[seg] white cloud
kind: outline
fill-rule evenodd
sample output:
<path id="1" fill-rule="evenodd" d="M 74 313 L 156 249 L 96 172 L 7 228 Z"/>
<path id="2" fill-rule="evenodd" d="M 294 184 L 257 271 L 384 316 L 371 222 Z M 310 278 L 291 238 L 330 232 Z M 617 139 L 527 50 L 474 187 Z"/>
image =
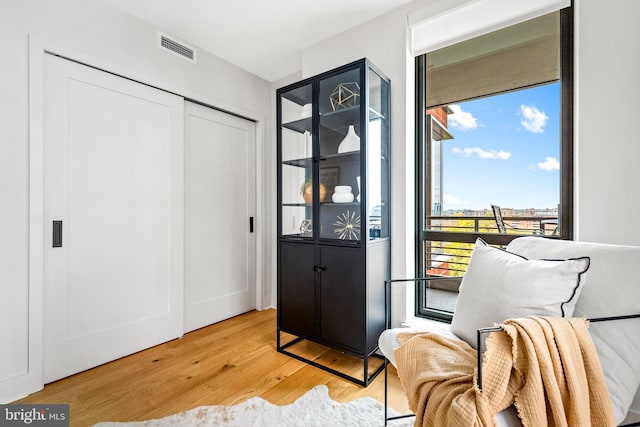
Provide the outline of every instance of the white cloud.
<path id="1" fill-rule="evenodd" d="M 537 163 L 535 167 L 542 170 L 546 171 L 550 171 L 559 170 L 560 166 L 559 162 L 556 158 L 552 157 L 546 157 L 544 162 L 541 162 Z"/>
<path id="2" fill-rule="evenodd" d="M 450 194 L 444 193 L 443 196 L 443 210 L 452 209 L 466 209 L 469 205 L 469 201 L 462 200 L 458 197 Z"/>
<path id="3" fill-rule="evenodd" d="M 457 197 L 453 195 L 447 194 L 445 193 L 443 196 L 443 202 L 448 205 L 456 205 L 460 204 L 460 199 Z"/>
<path id="4" fill-rule="evenodd" d="M 459 129 L 464 131 L 469 130 L 476 129 L 478 126 L 477 119 L 470 112 L 464 111 L 462 109 L 459 105 L 455 104 L 451 104 L 449 107 L 453 113 L 448 115 L 448 122 L 451 127 Z"/>
<path id="5" fill-rule="evenodd" d="M 546 123 L 549 118 L 544 112 L 533 106 L 520 105 L 520 112 L 523 117 L 520 122 L 523 127 L 528 131 L 534 133 L 543 133 Z"/>
<path id="6" fill-rule="evenodd" d="M 502 150 L 498 151 L 494 150 L 490 150 L 488 151 L 478 147 L 466 147 L 463 149 L 456 147 L 452 147 L 452 152 L 456 154 L 460 154 L 465 157 L 469 157 L 474 154 L 478 156 L 481 159 L 493 159 L 506 160 L 511 157 L 511 153 Z"/>

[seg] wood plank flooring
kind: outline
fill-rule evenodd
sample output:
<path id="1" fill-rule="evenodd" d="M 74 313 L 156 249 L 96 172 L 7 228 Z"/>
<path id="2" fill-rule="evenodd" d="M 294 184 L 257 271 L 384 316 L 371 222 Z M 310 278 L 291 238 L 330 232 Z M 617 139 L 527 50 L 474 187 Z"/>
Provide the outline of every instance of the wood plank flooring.
<path id="1" fill-rule="evenodd" d="M 128 421 L 158 418 L 204 405 L 236 404 L 256 395 L 278 405 L 289 404 L 318 384 L 326 384 L 333 400 L 344 402 L 367 396 L 384 401 L 384 374 L 379 375 L 368 388 L 363 388 L 324 371 L 275 352 L 276 310 L 251 312 L 192 332 L 183 337 L 58 381 L 47 385 L 43 390 L 14 403 L 69 403 L 71 426 L 89 426 L 101 421 Z M 395 372 L 391 366 L 389 392 L 390 406 L 400 412 L 408 412 L 406 399 Z M 346 366 L 353 362 L 334 351 L 325 351 L 312 343 L 304 350 L 313 357 L 318 357 L 335 366 Z"/>

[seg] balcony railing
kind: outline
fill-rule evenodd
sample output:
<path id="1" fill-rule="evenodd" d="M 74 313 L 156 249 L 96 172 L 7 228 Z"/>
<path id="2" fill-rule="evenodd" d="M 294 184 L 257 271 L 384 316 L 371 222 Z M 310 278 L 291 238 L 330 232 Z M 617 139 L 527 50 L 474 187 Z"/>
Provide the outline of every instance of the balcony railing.
<path id="1" fill-rule="evenodd" d="M 427 221 L 427 230 L 443 237 L 437 240 L 423 240 L 424 268 L 423 276 L 431 276 L 462 277 L 466 271 L 474 246 L 473 241 L 469 239 L 465 242 L 456 240 L 454 233 L 468 233 L 477 235 L 488 234 L 500 234 L 494 216 L 430 216 Z M 536 216 L 503 215 L 503 220 L 506 226 L 507 235 L 518 235 L 553 236 L 558 235 L 558 216 Z M 425 286 L 424 292 L 421 292 L 420 310 L 423 314 L 428 311 L 430 316 L 446 318 L 452 314 L 457 296 L 460 281 L 448 283 L 456 285 L 445 288 L 441 286 Z"/>
<path id="2" fill-rule="evenodd" d="M 424 241 L 424 274 L 430 274 L 448 276 L 462 276 L 466 270 L 474 245 L 473 241 L 456 241 L 455 237 L 448 233 L 499 234 L 495 219 L 490 216 L 431 216 L 427 222 L 428 231 L 444 234 L 449 238 Z M 506 226 L 507 235 L 519 235 L 556 236 L 558 231 L 558 220 L 556 216 L 502 216 Z"/>
<path id="3" fill-rule="evenodd" d="M 497 234 L 498 230 L 495 219 L 491 216 L 431 216 L 427 218 L 427 229 L 431 231 L 443 231 L 469 233 L 492 233 Z M 558 221 L 557 216 L 542 216 L 538 215 L 532 216 L 502 216 L 507 229 L 507 234 L 530 235 L 556 235 L 558 230 Z"/>

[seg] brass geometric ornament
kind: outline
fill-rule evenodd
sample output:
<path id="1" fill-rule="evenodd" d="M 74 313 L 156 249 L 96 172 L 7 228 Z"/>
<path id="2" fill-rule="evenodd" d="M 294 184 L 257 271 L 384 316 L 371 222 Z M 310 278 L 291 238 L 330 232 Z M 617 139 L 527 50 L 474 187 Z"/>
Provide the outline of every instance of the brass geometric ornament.
<path id="1" fill-rule="evenodd" d="M 346 82 L 338 84 L 329 97 L 333 111 L 358 105 L 360 94 L 360 85 L 356 82 Z"/>

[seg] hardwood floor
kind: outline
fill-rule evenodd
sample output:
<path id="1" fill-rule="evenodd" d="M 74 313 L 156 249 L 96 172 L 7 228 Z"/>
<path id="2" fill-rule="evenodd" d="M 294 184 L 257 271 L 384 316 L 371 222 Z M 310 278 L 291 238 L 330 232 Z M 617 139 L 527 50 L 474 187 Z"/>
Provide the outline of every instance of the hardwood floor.
<path id="1" fill-rule="evenodd" d="M 259 311 L 254 311 L 192 332 L 181 338 L 46 385 L 45 389 L 14 403 L 69 403 L 71 426 L 89 426 L 101 421 L 126 421 L 154 419 L 204 405 L 235 404 L 257 395 L 277 405 L 289 404 L 318 384 L 326 384 L 333 400 L 344 402 L 367 396 L 384 401 L 384 374 L 379 375 L 368 388 L 364 388 L 277 352 L 275 348 L 276 310 Z M 409 410 L 395 370 L 391 366 L 389 392 L 390 406 L 401 413 Z M 323 351 L 317 346 L 310 344 L 300 350 L 334 365 L 347 365 L 351 362 L 335 351 Z"/>

